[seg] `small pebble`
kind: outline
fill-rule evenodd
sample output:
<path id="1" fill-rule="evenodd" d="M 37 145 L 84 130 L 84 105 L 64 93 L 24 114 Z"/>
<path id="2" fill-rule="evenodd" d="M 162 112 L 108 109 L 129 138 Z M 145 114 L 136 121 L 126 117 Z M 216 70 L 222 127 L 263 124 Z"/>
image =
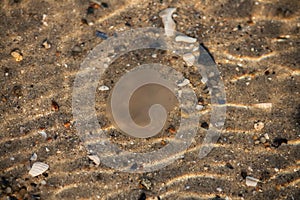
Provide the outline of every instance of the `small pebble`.
<path id="1" fill-rule="evenodd" d="M 50 49 L 51 47 L 51 43 L 46 39 L 45 39 L 42 44 L 42 46 L 46 49 Z"/>
<path id="2" fill-rule="evenodd" d="M 96 36 L 101 38 L 105 40 L 109 38 L 108 37 L 106 33 L 102 32 L 97 30 L 96 32 Z"/>
<path id="3" fill-rule="evenodd" d="M 41 185 L 46 185 L 46 181 L 44 180 L 42 180 L 41 183 Z"/>
<path id="4" fill-rule="evenodd" d="M 263 145 L 266 141 L 266 138 L 265 137 L 261 137 L 260 140 L 260 141 Z"/>
<path id="5" fill-rule="evenodd" d="M 75 45 L 72 49 L 72 54 L 73 56 L 77 55 L 82 52 L 82 50 L 81 46 L 77 45 Z"/>
<path id="6" fill-rule="evenodd" d="M 262 122 L 258 122 L 254 124 L 254 129 L 257 131 L 261 131 L 264 127 L 264 123 Z"/>
<path id="7" fill-rule="evenodd" d="M 12 57 L 15 58 L 16 61 L 19 62 L 23 60 L 23 56 L 20 50 L 18 49 L 16 49 L 12 51 L 11 54 Z"/>
<path id="8" fill-rule="evenodd" d="M 5 190 L 6 194 L 10 194 L 12 191 L 11 187 L 7 187 Z"/>

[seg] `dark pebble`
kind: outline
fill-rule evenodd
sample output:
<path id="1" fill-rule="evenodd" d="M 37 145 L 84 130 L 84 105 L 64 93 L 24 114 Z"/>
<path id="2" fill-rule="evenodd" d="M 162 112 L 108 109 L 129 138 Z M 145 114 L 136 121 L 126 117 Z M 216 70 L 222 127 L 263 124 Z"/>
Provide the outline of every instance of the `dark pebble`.
<path id="1" fill-rule="evenodd" d="M 288 141 L 288 140 L 284 138 L 275 138 L 272 143 L 272 146 L 276 148 L 279 148 L 277 147 L 281 146 L 282 143 L 286 143 L 287 145 Z"/>
<path id="2" fill-rule="evenodd" d="M 105 40 L 109 38 L 108 37 L 106 33 L 102 32 L 97 30 L 96 32 L 96 36 L 101 38 Z"/>
<path id="3" fill-rule="evenodd" d="M 201 122 L 201 127 L 205 129 L 208 129 L 209 128 L 209 124 L 207 122 L 203 122 L 202 124 Z"/>
<path id="4" fill-rule="evenodd" d="M 242 170 L 241 173 L 242 178 L 245 179 L 246 179 L 247 175 L 247 172 L 244 170 Z"/>
<path id="5" fill-rule="evenodd" d="M 234 168 L 230 163 L 226 163 L 226 165 L 225 166 L 230 169 L 234 169 Z"/>
<path id="6" fill-rule="evenodd" d="M 138 200 L 146 200 L 146 194 L 143 192 L 140 196 Z"/>
<path id="7" fill-rule="evenodd" d="M 107 3 L 103 2 L 102 1 L 101 6 L 104 8 L 108 8 L 109 7 Z"/>
<path id="8" fill-rule="evenodd" d="M 87 10 L 87 14 L 94 14 L 94 8 L 91 6 L 89 6 Z"/>

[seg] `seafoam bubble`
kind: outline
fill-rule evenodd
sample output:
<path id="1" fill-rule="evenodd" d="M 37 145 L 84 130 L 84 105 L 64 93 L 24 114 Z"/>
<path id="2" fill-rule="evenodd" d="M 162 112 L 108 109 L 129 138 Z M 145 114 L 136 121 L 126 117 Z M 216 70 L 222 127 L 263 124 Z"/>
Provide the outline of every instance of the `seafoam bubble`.
<path id="1" fill-rule="evenodd" d="M 50 166 L 45 163 L 41 162 L 35 162 L 32 166 L 32 167 L 29 172 L 30 175 L 34 177 L 42 174 L 43 173 L 48 170 L 49 167 Z"/>
<path id="2" fill-rule="evenodd" d="M 162 19 L 163 24 L 164 24 L 165 33 L 169 38 L 169 36 L 173 36 L 175 31 L 176 25 L 172 18 L 172 14 L 176 11 L 176 8 L 168 8 L 164 10 L 159 13 L 159 15 Z"/>

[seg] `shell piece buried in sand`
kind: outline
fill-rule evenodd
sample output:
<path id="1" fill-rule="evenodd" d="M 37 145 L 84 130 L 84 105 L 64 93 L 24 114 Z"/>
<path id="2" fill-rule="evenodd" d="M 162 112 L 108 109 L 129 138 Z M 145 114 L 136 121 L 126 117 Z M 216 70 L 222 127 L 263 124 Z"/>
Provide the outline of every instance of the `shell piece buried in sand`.
<path id="1" fill-rule="evenodd" d="M 48 170 L 49 167 L 50 166 L 45 163 L 41 162 L 35 162 L 32 166 L 32 167 L 29 172 L 30 175 L 34 177 L 42 174 L 43 173 Z"/>
<path id="2" fill-rule="evenodd" d="M 163 24 L 164 24 L 165 33 L 169 38 L 169 36 L 173 36 L 175 31 L 176 25 L 172 18 L 172 14 L 176 11 L 176 8 L 168 8 L 164 10 L 159 13 L 159 15 L 162 19 Z"/>

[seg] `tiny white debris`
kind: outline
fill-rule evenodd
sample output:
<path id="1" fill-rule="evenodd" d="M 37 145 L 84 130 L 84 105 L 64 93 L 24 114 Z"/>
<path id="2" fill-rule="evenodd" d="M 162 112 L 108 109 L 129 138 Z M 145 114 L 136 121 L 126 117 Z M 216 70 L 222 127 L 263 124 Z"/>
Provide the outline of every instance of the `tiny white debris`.
<path id="1" fill-rule="evenodd" d="M 30 161 L 36 161 L 37 159 L 37 154 L 35 153 L 34 152 L 30 158 Z"/>
<path id="2" fill-rule="evenodd" d="M 176 42 L 180 42 L 191 43 L 195 43 L 197 40 L 198 39 L 186 36 L 177 36 L 175 39 Z"/>
<path id="3" fill-rule="evenodd" d="M 203 105 L 199 105 L 199 103 L 196 107 L 196 111 L 197 110 L 199 111 L 203 109 Z"/>
<path id="4" fill-rule="evenodd" d="M 46 146 L 45 148 L 46 152 L 49 152 L 50 151 Z"/>
<path id="5" fill-rule="evenodd" d="M 259 182 L 259 179 L 254 178 L 249 176 L 247 176 L 246 179 L 246 184 L 247 186 L 256 187 L 258 182 Z"/>
<path id="6" fill-rule="evenodd" d="M 96 165 L 97 167 L 100 163 L 100 158 L 96 155 L 89 155 L 88 158 L 93 161 Z"/>
<path id="7" fill-rule="evenodd" d="M 45 140 L 47 138 L 47 134 L 46 134 L 45 130 L 42 130 L 38 132 Z"/>
<path id="8" fill-rule="evenodd" d="M 157 54 L 152 54 L 153 59 L 154 58 L 157 58 Z"/>
<path id="9" fill-rule="evenodd" d="M 222 192 L 223 191 L 222 188 L 218 187 L 216 190 L 219 192 Z"/>
<path id="10" fill-rule="evenodd" d="M 29 172 L 30 175 L 34 177 L 42 174 L 43 173 L 48 170 L 49 167 L 50 166 L 45 163 L 41 162 L 35 162 L 32 166 L 32 167 Z"/>
<path id="11" fill-rule="evenodd" d="M 109 87 L 104 85 L 100 86 L 98 89 L 101 91 L 108 91 L 109 89 Z"/>
<path id="12" fill-rule="evenodd" d="M 258 122 L 254 124 L 254 129 L 257 131 L 261 131 L 264 127 L 264 123 L 262 122 Z"/>
<path id="13" fill-rule="evenodd" d="M 187 53 L 183 55 L 183 59 L 186 63 L 188 66 L 193 66 L 193 65 L 195 61 L 195 56 L 191 53 Z"/>
<path id="14" fill-rule="evenodd" d="M 264 136 L 266 139 L 267 140 L 269 140 L 270 139 L 268 133 L 265 133 Z"/>
<path id="15" fill-rule="evenodd" d="M 276 172 L 279 172 L 279 169 L 278 168 L 274 168 L 275 173 Z"/>
<path id="16" fill-rule="evenodd" d="M 159 15 L 162 19 L 163 24 L 164 24 L 165 33 L 169 38 L 169 36 L 173 36 L 175 31 L 176 25 L 172 18 L 172 14 L 176 11 L 176 8 L 168 8 L 164 10 L 159 13 Z"/>
<path id="17" fill-rule="evenodd" d="M 184 81 L 178 83 L 177 85 L 178 87 L 182 87 L 187 85 L 191 82 L 187 79 L 182 80 Z"/>

